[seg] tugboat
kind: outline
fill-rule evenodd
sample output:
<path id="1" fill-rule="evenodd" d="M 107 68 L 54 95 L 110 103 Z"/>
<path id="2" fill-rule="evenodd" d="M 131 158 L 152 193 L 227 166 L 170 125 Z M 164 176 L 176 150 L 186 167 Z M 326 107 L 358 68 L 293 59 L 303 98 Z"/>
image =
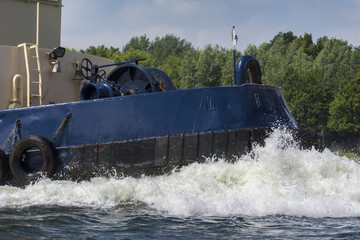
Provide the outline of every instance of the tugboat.
<path id="1" fill-rule="evenodd" d="M 14 46 L 0 45 L 1 62 L 0 81 L 3 90 L 0 106 L 0 184 L 28 184 L 44 176 L 55 179 L 66 179 L 79 180 L 115 172 L 125 174 L 155 173 L 196 162 L 203 162 L 207 156 L 223 156 L 229 159 L 249 152 L 255 142 L 263 144 L 266 137 L 273 128 L 279 127 L 289 129 L 303 148 L 323 149 L 323 139 L 321 134 L 311 132 L 299 129 L 280 91 L 277 87 L 262 84 L 260 65 L 254 57 L 249 55 L 243 56 L 236 65 L 234 86 L 191 89 L 176 89 L 168 75 L 158 68 L 147 68 L 140 65 L 140 59 L 133 58 L 125 62 L 114 63 L 110 60 L 79 53 L 66 53 L 62 46 L 49 51 L 48 44 L 57 44 L 56 39 L 52 42 L 38 32 L 44 19 L 39 20 L 40 10 L 57 13 L 61 12 L 61 1 L 20 1 L 4 0 L 9 8 L 21 8 L 32 9 L 37 12 L 37 32 L 35 44 L 18 43 Z M 31 73 L 31 66 L 35 66 L 37 70 Z M 33 50 L 34 59 L 29 56 Z M 59 73 L 60 62 L 63 70 Z"/>

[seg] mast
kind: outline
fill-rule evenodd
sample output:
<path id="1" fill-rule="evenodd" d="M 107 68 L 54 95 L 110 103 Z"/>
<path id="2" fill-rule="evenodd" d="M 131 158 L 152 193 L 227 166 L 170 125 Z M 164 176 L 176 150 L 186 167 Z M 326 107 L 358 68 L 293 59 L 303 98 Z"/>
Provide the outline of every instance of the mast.
<path id="1" fill-rule="evenodd" d="M 238 38 L 235 31 L 235 26 L 233 26 L 232 29 L 232 34 L 233 50 L 233 63 L 234 79 L 234 83 L 236 79 L 236 56 L 235 58 L 236 47 L 235 49 L 238 39 Z"/>

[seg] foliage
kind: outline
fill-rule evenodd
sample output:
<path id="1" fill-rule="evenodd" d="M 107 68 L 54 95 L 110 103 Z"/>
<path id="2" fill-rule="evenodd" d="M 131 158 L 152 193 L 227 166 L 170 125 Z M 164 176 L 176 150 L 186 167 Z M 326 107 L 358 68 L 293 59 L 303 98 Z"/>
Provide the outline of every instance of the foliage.
<path id="1" fill-rule="evenodd" d="M 103 45 L 97 47 L 91 46 L 85 50 L 80 50 L 80 52 L 98 56 L 108 58 L 113 58 L 114 54 L 118 53 L 120 49 L 112 47 L 108 48 Z"/>
<path id="2" fill-rule="evenodd" d="M 146 67 L 150 67 L 154 66 L 155 62 L 155 61 L 152 57 L 149 52 L 144 51 L 137 49 L 130 48 L 125 52 L 119 53 L 112 57 L 115 62 L 123 62 L 128 61 L 132 58 L 135 58 L 142 61 L 140 61 L 141 65 L 142 65 Z"/>
<path id="3" fill-rule="evenodd" d="M 163 65 L 159 66 L 159 68 L 166 72 L 173 82 L 175 87 L 178 88 L 181 86 L 181 76 L 180 72 L 181 64 L 181 60 L 178 56 L 174 55 L 170 55 L 166 60 L 166 61 Z"/>
<path id="4" fill-rule="evenodd" d="M 360 132 L 360 72 L 356 76 L 349 81 L 345 81 L 341 82 L 339 90 L 336 95 L 333 102 L 331 102 L 330 107 L 330 116 L 328 125 L 330 129 L 336 132 L 343 134 L 350 134 L 348 133 L 359 134 Z"/>
<path id="5" fill-rule="evenodd" d="M 231 50 L 224 50 L 223 55 L 223 60 L 224 62 L 222 68 L 220 83 L 221 86 L 230 86 L 234 84 L 234 60 L 233 51 Z M 241 57 L 241 53 L 239 52 L 235 52 L 235 65 L 237 62 L 236 60 L 239 60 Z"/>
<path id="6" fill-rule="evenodd" d="M 212 87 L 220 85 L 221 75 L 221 69 L 224 64 L 224 60 L 222 52 L 219 46 L 212 47 L 211 45 L 207 45 L 204 50 L 200 51 L 199 55 L 199 59 L 196 64 L 195 73 L 195 81 L 194 87 Z"/>
<path id="7" fill-rule="evenodd" d="M 338 90 L 339 83 L 350 79 L 354 73 L 352 73 L 350 66 L 351 47 L 345 41 L 334 39 L 324 41 L 323 48 L 316 58 L 314 62 L 314 66 L 322 71 L 325 82 L 326 80 L 326 85 L 329 91 L 334 95 Z"/>
<path id="8" fill-rule="evenodd" d="M 328 102 L 330 97 L 328 92 L 325 91 L 320 71 L 315 69 L 316 70 L 302 71 L 296 71 L 287 77 L 282 86 L 283 93 L 292 112 L 300 128 L 306 128 L 310 130 L 319 131 L 325 130 L 327 126 L 329 106 Z"/>
<path id="9" fill-rule="evenodd" d="M 137 37 L 137 36 L 130 39 L 130 41 L 123 47 L 122 52 L 125 52 L 131 49 L 132 47 L 132 49 L 144 51 L 148 51 L 150 46 L 150 42 L 149 38 L 145 35 L 141 35 L 143 36 Z"/>
<path id="10" fill-rule="evenodd" d="M 194 88 L 196 83 L 195 79 L 194 74 L 196 70 L 196 63 L 198 62 L 199 54 L 198 55 L 197 52 L 188 51 L 181 62 L 180 70 L 181 80 L 180 88 Z"/>
<path id="11" fill-rule="evenodd" d="M 78 51 L 74 48 L 66 48 L 66 52 L 76 52 Z"/>
<path id="12" fill-rule="evenodd" d="M 169 56 L 173 55 L 177 56 L 181 58 L 189 51 L 194 51 L 194 49 L 191 44 L 184 39 L 181 39 L 171 34 L 168 34 L 162 38 L 156 37 L 154 41 L 150 44 L 149 49 L 150 54 L 152 55 L 159 65 L 164 64 Z"/>

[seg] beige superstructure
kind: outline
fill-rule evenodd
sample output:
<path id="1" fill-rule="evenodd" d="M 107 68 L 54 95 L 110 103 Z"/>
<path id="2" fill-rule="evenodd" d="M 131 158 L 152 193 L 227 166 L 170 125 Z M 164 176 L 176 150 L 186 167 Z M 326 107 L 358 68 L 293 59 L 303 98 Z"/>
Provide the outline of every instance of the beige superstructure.
<path id="1" fill-rule="evenodd" d="M 112 60 L 107 59 L 85 54 L 70 52 L 66 52 L 62 58 L 54 59 L 49 58 L 49 54 L 60 45 L 61 21 L 61 14 L 62 2 L 53 0 L 0 0 L 0 30 L 2 34 L 0 36 L 0 109 L 41 105 L 73 101 L 79 100 L 79 95 L 80 89 L 87 81 L 82 79 L 79 69 L 79 64 L 84 57 L 88 58 L 95 64 L 99 65 L 112 63 Z M 60 64 L 61 72 L 53 72 L 55 65 Z"/>
<path id="2" fill-rule="evenodd" d="M 24 42 L 31 43 L 36 43 L 37 13 L 37 2 L 39 2 L 39 39 L 38 43 L 40 48 L 52 48 L 60 45 L 61 22 L 61 15 L 62 1 L 50 0 L 41 0 L 37 1 L 31 0 L 0 0 L 0 30 L 1 34 L 0 41 L 0 45 L 5 45 L 16 46 Z"/>

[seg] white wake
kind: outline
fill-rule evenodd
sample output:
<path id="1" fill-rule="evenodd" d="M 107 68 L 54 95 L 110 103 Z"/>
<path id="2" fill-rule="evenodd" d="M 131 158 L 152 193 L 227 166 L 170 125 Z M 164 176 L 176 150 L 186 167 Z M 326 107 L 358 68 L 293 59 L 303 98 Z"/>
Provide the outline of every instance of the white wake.
<path id="1" fill-rule="evenodd" d="M 226 216 L 241 215 L 260 216 L 278 214 L 315 217 L 337 217 L 360 216 L 360 165 L 354 161 L 345 157 L 340 157 L 326 149 L 321 153 L 315 150 L 301 150 L 288 142 L 293 142 L 290 135 L 286 132 L 277 129 L 266 141 L 265 147 L 256 146 L 252 152 L 231 164 L 224 159 L 214 158 L 203 164 L 193 164 L 167 175 L 136 178 L 127 177 L 123 178 L 95 178 L 90 181 L 79 182 L 42 180 L 23 189 L 7 186 L 0 186 L 0 208 L 17 208 L 48 205 L 88 207 L 105 209 L 120 208 L 129 204 L 144 204 L 158 212 L 178 216 Z"/>

